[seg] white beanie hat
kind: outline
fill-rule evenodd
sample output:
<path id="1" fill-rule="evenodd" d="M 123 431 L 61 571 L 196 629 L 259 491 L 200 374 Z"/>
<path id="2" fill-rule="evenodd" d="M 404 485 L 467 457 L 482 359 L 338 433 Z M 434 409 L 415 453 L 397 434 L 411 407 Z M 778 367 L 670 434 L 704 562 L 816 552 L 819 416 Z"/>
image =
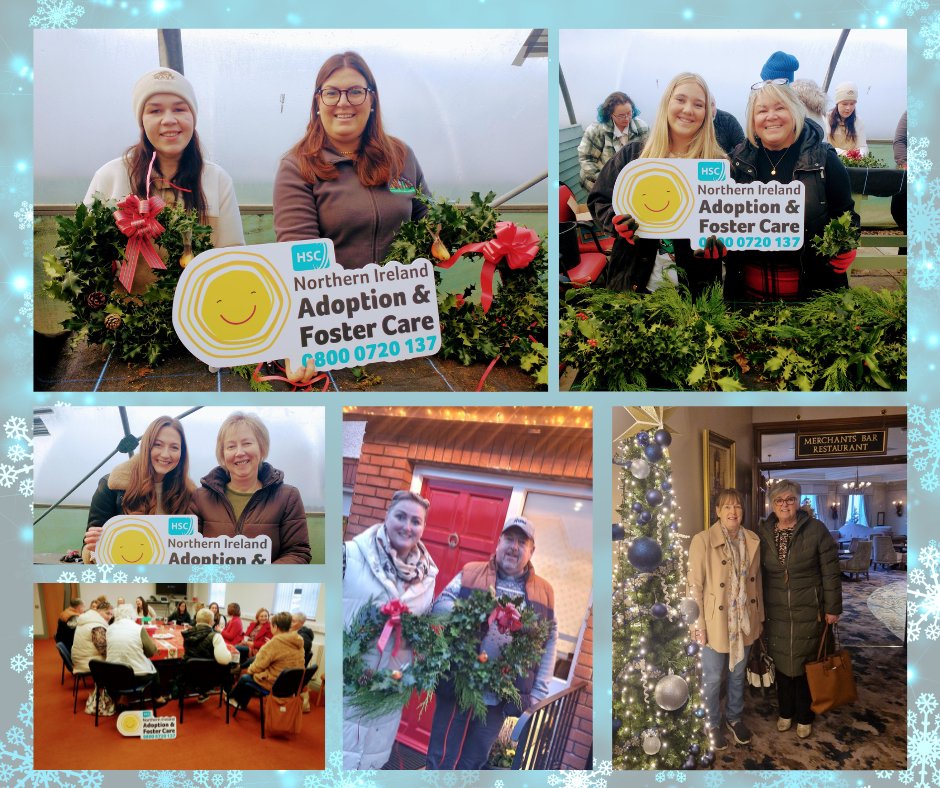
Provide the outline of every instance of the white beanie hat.
<path id="1" fill-rule="evenodd" d="M 132 105 L 137 122 L 140 126 L 145 103 L 151 96 L 162 93 L 172 94 L 182 99 L 189 105 L 195 122 L 197 111 L 197 104 L 193 87 L 189 81 L 180 73 L 172 69 L 161 67 L 148 72 L 139 79 L 134 87 L 132 95 Z"/>
<path id="2" fill-rule="evenodd" d="M 843 82 L 836 87 L 835 92 L 835 102 L 838 103 L 842 101 L 855 100 L 853 101 L 858 101 L 858 90 L 857 85 L 853 82 Z"/>

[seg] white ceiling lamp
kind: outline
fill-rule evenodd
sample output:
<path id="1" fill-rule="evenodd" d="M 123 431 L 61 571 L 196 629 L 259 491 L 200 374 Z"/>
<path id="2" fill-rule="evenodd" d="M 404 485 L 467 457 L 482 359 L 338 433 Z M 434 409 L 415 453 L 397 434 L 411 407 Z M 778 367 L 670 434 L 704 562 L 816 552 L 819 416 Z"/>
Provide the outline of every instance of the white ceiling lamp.
<path id="1" fill-rule="evenodd" d="M 853 481 L 848 481 L 842 484 L 842 488 L 852 491 L 858 491 L 863 490 L 871 486 L 872 482 L 868 481 L 860 481 L 859 479 L 858 468 L 856 468 L 856 479 Z"/>

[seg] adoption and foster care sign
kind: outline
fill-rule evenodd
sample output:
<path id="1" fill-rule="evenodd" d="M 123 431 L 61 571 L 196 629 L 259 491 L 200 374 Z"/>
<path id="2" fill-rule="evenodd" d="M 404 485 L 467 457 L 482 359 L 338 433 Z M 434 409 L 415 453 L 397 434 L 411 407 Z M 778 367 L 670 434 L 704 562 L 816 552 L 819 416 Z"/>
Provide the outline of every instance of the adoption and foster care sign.
<path id="1" fill-rule="evenodd" d="M 795 249 L 802 247 L 805 200 L 803 184 L 799 181 L 783 184 L 776 182 L 739 184 L 730 179 L 728 160 L 668 159 L 638 159 L 625 165 L 615 183 L 612 202 L 615 214 L 629 214 L 637 220 L 639 237 L 689 239 L 693 248 L 703 248 L 708 237 L 715 235 L 730 250 L 750 249 L 764 251 Z"/>
<path id="2" fill-rule="evenodd" d="M 353 367 L 376 361 L 394 361 L 435 354 L 440 348 L 440 329 L 433 264 L 422 257 L 406 265 L 396 261 L 346 270 L 336 262 L 331 239 L 315 239 L 216 249 L 201 253 L 186 266 L 177 284 L 173 309 L 173 328 L 191 354 L 212 366 L 231 366 L 287 358 L 303 367 L 311 357 L 318 370 Z"/>

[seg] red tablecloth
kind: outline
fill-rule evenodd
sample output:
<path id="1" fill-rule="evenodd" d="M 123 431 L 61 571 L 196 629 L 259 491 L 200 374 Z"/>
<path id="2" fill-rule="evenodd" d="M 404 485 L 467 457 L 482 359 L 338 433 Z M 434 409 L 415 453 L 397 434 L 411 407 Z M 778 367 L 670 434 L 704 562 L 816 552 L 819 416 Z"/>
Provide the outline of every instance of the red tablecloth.
<path id="1" fill-rule="evenodd" d="M 173 624 L 158 624 L 156 633 L 151 636 L 158 649 L 157 653 L 150 659 L 156 661 L 176 659 L 182 659 L 185 652 L 184 642 L 182 636 L 183 628 Z M 231 655 L 239 653 L 233 646 L 226 645 Z M 169 635 L 171 637 L 155 637 Z"/>

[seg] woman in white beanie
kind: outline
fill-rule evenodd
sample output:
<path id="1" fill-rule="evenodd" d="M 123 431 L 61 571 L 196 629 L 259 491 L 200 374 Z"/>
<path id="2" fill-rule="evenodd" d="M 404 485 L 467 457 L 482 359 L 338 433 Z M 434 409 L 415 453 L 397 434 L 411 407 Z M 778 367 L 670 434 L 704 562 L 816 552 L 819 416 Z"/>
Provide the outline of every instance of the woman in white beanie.
<path id="1" fill-rule="evenodd" d="M 828 119 L 827 140 L 837 151 L 839 155 L 846 155 L 849 151 L 857 150 L 861 156 L 867 155 L 869 150 L 863 124 L 856 115 L 856 108 L 858 96 L 858 90 L 856 84 L 852 82 L 844 82 L 836 87 L 835 94 L 836 105 L 830 113 Z"/>
<path id="2" fill-rule="evenodd" d="M 204 160 L 195 128 L 198 108 L 192 85 L 181 73 L 162 66 L 146 73 L 135 84 L 132 95 L 132 108 L 141 132 L 140 140 L 126 151 L 123 156 L 107 163 L 95 173 L 84 199 L 85 204 L 90 205 L 96 195 L 104 199 L 122 199 L 132 193 L 142 198 L 147 194 L 149 173 L 149 194 L 162 197 L 167 204 L 182 202 L 186 208 L 198 210 L 202 221 L 212 227 L 212 243 L 214 247 L 244 245 L 242 223 L 231 177 L 219 166 Z M 149 272 L 149 266 L 138 266 L 138 272 Z M 135 289 L 146 284 L 135 282 Z"/>

